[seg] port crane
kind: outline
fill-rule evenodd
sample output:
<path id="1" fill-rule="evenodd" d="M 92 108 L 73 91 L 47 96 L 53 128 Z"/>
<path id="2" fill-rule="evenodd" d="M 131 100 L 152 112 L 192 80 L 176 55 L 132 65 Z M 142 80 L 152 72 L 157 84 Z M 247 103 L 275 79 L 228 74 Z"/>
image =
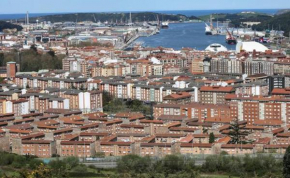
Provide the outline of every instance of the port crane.
<path id="1" fill-rule="evenodd" d="M 230 45 L 234 45 L 237 44 L 237 41 L 235 37 L 229 32 L 228 28 L 226 28 L 227 33 L 226 38 L 226 43 Z"/>

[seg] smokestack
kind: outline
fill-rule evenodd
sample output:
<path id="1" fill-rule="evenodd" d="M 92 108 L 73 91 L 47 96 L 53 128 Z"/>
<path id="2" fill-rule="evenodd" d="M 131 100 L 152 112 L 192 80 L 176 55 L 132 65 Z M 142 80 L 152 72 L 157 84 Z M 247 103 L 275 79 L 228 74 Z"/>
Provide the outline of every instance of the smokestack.
<path id="1" fill-rule="evenodd" d="M 27 10 L 27 15 L 26 16 L 27 20 L 26 21 L 28 26 L 29 24 L 29 12 Z"/>

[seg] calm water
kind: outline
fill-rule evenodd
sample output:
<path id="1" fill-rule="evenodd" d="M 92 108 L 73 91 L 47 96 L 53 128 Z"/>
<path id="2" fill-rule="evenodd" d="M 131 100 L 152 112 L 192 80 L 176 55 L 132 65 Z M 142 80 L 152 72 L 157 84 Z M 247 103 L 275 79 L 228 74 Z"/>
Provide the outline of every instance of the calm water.
<path id="1" fill-rule="evenodd" d="M 189 47 L 194 48 L 198 50 L 203 50 L 208 46 L 213 43 L 219 43 L 223 45 L 229 49 L 230 50 L 235 50 L 235 45 L 228 45 L 225 41 L 225 36 L 209 36 L 205 35 L 205 24 L 203 23 L 177 23 L 173 24 L 173 23 L 169 25 L 169 29 L 161 29 L 160 34 L 155 35 L 148 37 L 142 37 L 137 40 L 136 39 L 136 43 L 142 43 L 144 47 L 145 46 L 156 47 L 161 46 L 171 48 L 175 48 L 173 49 L 179 50 L 184 47 Z"/>
<path id="2" fill-rule="evenodd" d="M 229 49 L 235 49 L 235 46 L 225 44 L 225 36 L 205 36 L 205 27 L 204 23 L 183 23 L 181 24 L 170 24 L 170 28 L 165 30 L 161 30 L 160 34 L 149 37 L 144 37 L 140 38 L 135 42 L 142 42 L 144 46 L 156 47 L 160 46 L 173 48 L 177 50 L 181 49 L 183 47 L 188 47 L 195 48 L 199 50 L 203 50 L 209 45 L 213 43 L 219 43 L 225 46 Z M 174 14 L 182 14 L 188 16 L 199 16 L 211 14 L 216 13 L 239 13 L 245 11 L 251 11 L 270 14 L 274 14 L 277 13 L 278 9 L 250 9 L 252 10 L 244 9 L 238 10 L 196 10 L 174 11 L 154 11 L 159 13 Z M 0 14 L 0 19 L 15 19 L 24 18 L 26 14 Z M 57 14 L 63 14 L 61 13 L 30 13 L 29 16 L 32 17 Z"/>
<path id="3" fill-rule="evenodd" d="M 241 9 L 237 10 L 183 10 L 165 11 L 153 11 L 155 12 L 169 14 L 182 14 L 188 16 L 198 16 L 207 15 L 215 13 L 239 13 L 245 11 L 251 11 L 269 14 L 273 14 L 277 13 L 278 9 Z M 22 14 L 0 14 L 0 19 L 3 19 L 10 20 L 23 18 L 27 15 L 24 13 L 20 13 Z M 35 17 L 48 15 L 61 14 L 69 14 L 66 12 L 62 13 L 30 13 L 29 16 L 31 17 Z M 70 12 L 73 13 L 77 13 L 75 12 Z M 98 12 L 93 12 L 96 13 Z"/>

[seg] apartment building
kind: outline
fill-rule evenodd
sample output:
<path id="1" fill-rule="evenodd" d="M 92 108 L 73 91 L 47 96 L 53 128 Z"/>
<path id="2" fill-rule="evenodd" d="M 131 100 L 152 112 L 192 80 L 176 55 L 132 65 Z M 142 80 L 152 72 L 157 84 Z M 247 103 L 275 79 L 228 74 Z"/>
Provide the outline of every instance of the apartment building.
<path id="1" fill-rule="evenodd" d="M 256 121 L 259 120 L 265 120 L 274 121 L 276 120 L 284 122 L 286 124 L 290 123 L 290 114 L 289 110 L 290 106 L 290 100 L 279 96 L 264 97 L 260 96 L 251 96 L 231 95 L 227 95 L 226 98 L 229 102 L 231 109 L 232 114 L 230 115 L 234 118 L 238 118 L 241 121 L 247 121 L 247 123 L 251 125 L 252 124 Z"/>
<path id="2" fill-rule="evenodd" d="M 94 156 L 95 152 L 95 146 L 94 142 L 90 141 L 61 141 L 60 144 L 60 148 L 58 151 L 59 155 L 62 157 L 67 157 L 71 156 L 83 158 L 84 157 L 90 157 Z"/>
<path id="3" fill-rule="evenodd" d="M 200 88 L 200 99 L 201 103 L 206 104 L 226 104 L 225 95 L 230 94 L 235 92 L 235 90 L 234 88 L 229 86 L 225 87 L 219 86 L 204 86 Z"/>
<path id="4" fill-rule="evenodd" d="M 31 155 L 36 156 L 40 158 L 48 158 L 52 157 L 53 154 L 56 154 L 56 146 L 54 141 L 46 140 L 22 140 L 21 147 L 21 154 L 24 155 Z"/>

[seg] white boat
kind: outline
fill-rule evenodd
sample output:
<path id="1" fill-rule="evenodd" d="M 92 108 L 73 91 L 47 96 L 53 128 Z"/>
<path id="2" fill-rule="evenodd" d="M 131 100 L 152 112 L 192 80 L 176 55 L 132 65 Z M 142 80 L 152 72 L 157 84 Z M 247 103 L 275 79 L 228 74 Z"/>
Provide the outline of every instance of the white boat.
<path id="1" fill-rule="evenodd" d="M 215 52 L 228 51 L 228 49 L 224 46 L 220 44 L 215 43 L 210 45 L 205 49 L 206 51 Z"/>
<path id="2" fill-rule="evenodd" d="M 161 23 L 161 28 L 165 29 L 169 28 L 169 22 L 167 21 Z"/>
<path id="3" fill-rule="evenodd" d="M 205 23 L 206 27 L 205 25 L 205 34 L 208 35 L 212 35 L 212 31 L 210 26 L 209 25 Z"/>

